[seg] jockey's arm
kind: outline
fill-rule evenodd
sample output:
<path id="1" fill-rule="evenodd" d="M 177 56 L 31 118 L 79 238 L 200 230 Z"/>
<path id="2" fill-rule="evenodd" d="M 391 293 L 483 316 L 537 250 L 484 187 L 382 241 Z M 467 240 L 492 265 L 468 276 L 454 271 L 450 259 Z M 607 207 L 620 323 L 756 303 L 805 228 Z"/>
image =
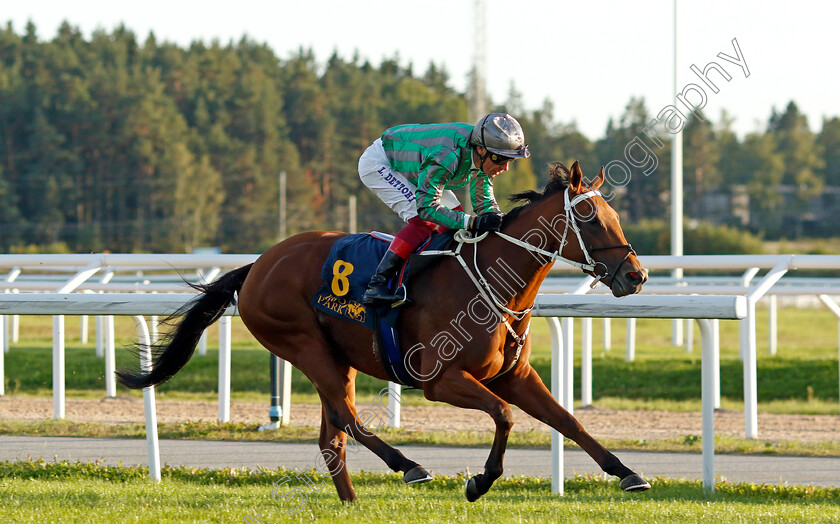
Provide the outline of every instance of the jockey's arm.
<path id="1" fill-rule="evenodd" d="M 480 171 L 478 176 L 472 177 L 469 182 L 469 191 L 472 204 L 474 210 L 477 215 L 488 213 L 500 213 L 501 211 L 494 194 L 493 182 L 493 178 Z"/>
<path id="2" fill-rule="evenodd" d="M 446 184 L 453 174 L 437 163 L 429 163 L 418 173 L 416 200 L 418 215 L 423 219 L 453 229 L 465 229 L 469 224 L 470 215 L 460 211 L 451 209 L 442 205 L 440 200 Z"/>

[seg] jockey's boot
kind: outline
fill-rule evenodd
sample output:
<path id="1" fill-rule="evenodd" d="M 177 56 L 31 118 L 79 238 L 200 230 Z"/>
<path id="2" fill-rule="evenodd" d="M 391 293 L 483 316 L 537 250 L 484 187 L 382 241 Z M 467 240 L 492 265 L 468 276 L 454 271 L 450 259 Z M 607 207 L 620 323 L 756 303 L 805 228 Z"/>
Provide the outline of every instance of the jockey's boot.
<path id="1" fill-rule="evenodd" d="M 403 264 L 405 259 L 388 249 L 383 257 L 370 281 L 369 285 L 363 296 L 363 303 L 370 305 L 386 305 L 405 298 L 400 295 L 396 295 L 389 290 L 388 285 L 388 281 L 394 277 Z"/>

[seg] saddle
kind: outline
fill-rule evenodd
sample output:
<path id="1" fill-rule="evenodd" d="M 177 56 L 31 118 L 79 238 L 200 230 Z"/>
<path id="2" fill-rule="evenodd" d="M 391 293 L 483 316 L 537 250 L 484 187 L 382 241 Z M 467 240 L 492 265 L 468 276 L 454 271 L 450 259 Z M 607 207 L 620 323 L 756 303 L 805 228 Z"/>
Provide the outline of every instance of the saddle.
<path id="1" fill-rule="evenodd" d="M 380 359 L 393 382 L 413 387 L 413 382 L 404 369 L 396 325 L 403 308 L 392 308 L 388 305 L 377 307 L 362 304 L 362 297 L 379 262 L 393 239 L 393 236 L 378 232 L 347 235 L 334 244 L 322 268 L 322 286 L 312 299 L 313 307 L 329 315 L 364 326 L 376 332 Z M 411 255 L 395 278 L 397 282 L 390 282 L 392 288 L 403 286 L 409 296 L 409 282 L 437 257 Z M 453 241 L 453 232 L 438 234 L 433 234 L 422 243 L 415 253 L 447 249 Z"/>

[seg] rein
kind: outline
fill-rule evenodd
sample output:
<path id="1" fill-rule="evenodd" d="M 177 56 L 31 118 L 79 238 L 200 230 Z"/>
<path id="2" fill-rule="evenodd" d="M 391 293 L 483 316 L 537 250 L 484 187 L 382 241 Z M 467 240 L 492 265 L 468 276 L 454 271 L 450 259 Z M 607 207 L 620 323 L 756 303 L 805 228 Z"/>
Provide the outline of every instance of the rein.
<path id="1" fill-rule="evenodd" d="M 597 190 L 593 190 L 577 195 L 570 200 L 568 188 L 564 194 L 564 208 L 566 212 L 566 222 L 559 249 L 552 253 L 500 232 L 496 232 L 497 235 L 516 245 L 532 252 L 537 253 L 547 258 L 552 262 L 559 260 L 567 264 L 592 273 L 599 277 L 592 285 L 593 289 L 600 280 L 616 274 L 620 266 L 635 252 L 630 244 L 625 244 L 595 247 L 590 244 L 588 248 L 583 239 L 573 211 L 574 206 L 580 202 L 602 194 Z M 590 254 L 596 251 L 607 250 L 621 248 L 628 250 L 626 255 L 615 267 L 612 271 L 602 262 L 595 261 Z M 571 229 L 574 233 L 587 263 L 582 263 L 571 260 L 561 255 L 562 248 L 566 245 L 566 239 Z M 596 269 L 599 265 L 604 267 L 603 275 L 597 275 Z"/>
<path id="2" fill-rule="evenodd" d="M 477 261 L 478 243 L 487 237 L 488 231 L 474 237 L 464 230 L 457 230 L 453 237 L 459 244 L 454 250 L 444 250 L 426 251 L 419 254 L 427 256 L 441 255 L 452 256 L 458 261 L 487 303 L 497 315 L 517 344 L 515 357 L 511 365 L 491 379 L 492 380 L 511 370 L 517 363 L 530 329 L 530 320 L 522 335 L 517 334 L 505 314 L 519 321 L 532 311 L 533 306 L 520 311 L 511 310 L 496 296 L 492 288 L 479 269 Z M 587 249 L 572 210 L 581 201 L 592 198 L 601 194 L 598 190 L 592 190 L 578 195 L 570 199 L 570 187 L 564 192 L 564 208 L 566 212 L 566 223 L 561 241 L 557 250 L 551 252 L 538 247 L 506 234 L 496 231 L 495 234 L 514 245 L 547 258 L 552 262 L 559 260 L 585 271 L 594 272 L 598 265 L 604 266 L 605 272 L 601 279 L 609 275 L 608 268 L 603 263 L 595 261 L 591 256 L 590 252 L 622 247 L 629 249 L 628 253 L 615 270 L 626 260 L 633 251 L 629 244 L 600 247 L 591 247 Z M 561 255 L 570 228 L 574 232 L 587 263 L 576 262 Z M 473 253 L 473 270 L 468 265 L 460 254 L 464 244 L 476 244 Z M 592 288 L 600 281 L 594 280 Z"/>

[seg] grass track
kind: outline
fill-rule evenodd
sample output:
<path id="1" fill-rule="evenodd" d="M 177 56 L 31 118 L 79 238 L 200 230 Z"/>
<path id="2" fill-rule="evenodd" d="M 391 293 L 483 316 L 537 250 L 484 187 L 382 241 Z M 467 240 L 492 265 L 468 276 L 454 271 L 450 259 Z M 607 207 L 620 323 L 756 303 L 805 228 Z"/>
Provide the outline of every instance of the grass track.
<path id="1" fill-rule="evenodd" d="M 360 503 L 341 505 L 328 478 L 313 471 L 306 472 L 310 483 L 295 471 L 208 470 L 188 468 L 164 468 L 162 484 L 149 483 L 145 467 L 107 467 L 90 464 L 47 463 L 41 462 L 0 463 L 0 519 L 5 522 L 35 521 L 44 522 L 357 522 L 373 523 L 418 520 L 425 522 L 781 522 L 840 522 L 840 489 L 726 483 L 720 481 L 714 494 L 704 492 L 700 482 L 653 479 L 654 490 L 629 495 L 620 491 L 615 482 L 591 477 L 577 477 L 566 482 L 566 496 L 552 495 L 548 480 L 520 477 L 499 480 L 484 498 L 472 505 L 463 498 L 463 477 L 439 477 L 425 485 L 405 487 L 397 474 L 353 474 Z"/>

